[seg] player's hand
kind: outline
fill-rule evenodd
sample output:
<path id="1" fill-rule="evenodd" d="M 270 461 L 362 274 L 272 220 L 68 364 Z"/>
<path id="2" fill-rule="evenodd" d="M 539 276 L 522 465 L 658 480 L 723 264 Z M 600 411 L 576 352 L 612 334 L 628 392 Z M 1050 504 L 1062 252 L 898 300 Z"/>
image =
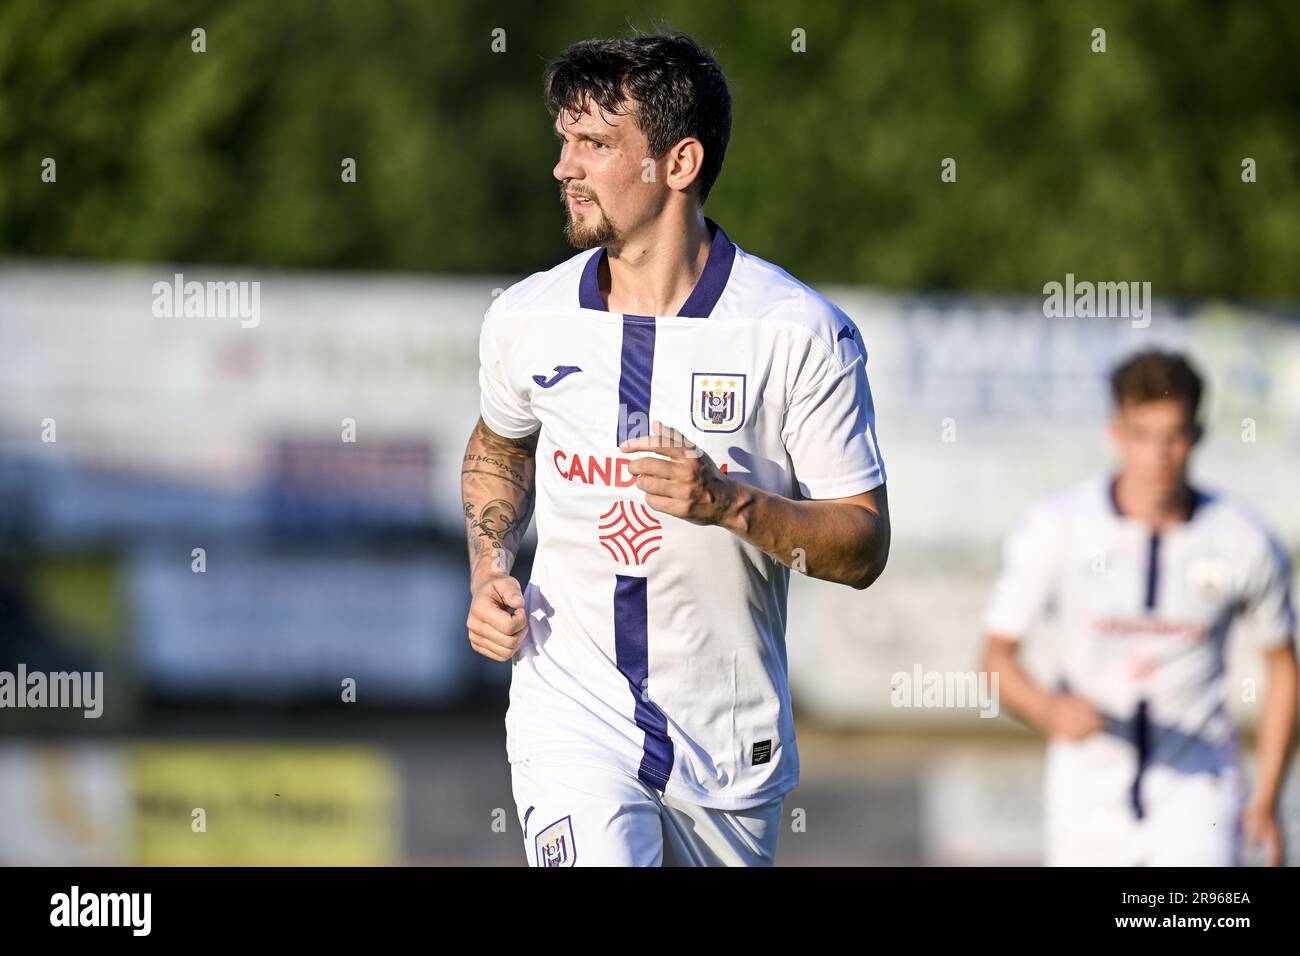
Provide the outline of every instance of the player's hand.
<path id="1" fill-rule="evenodd" d="M 1243 835 L 1247 843 L 1265 846 L 1267 865 L 1271 867 L 1281 867 L 1283 860 L 1283 837 L 1281 828 L 1278 823 L 1274 806 L 1258 802 L 1251 802 L 1242 819 Z"/>
<path id="2" fill-rule="evenodd" d="M 629 471 L 637 476 L 636 487 L 645 492 L 647 505 L 651 508 L 701 525 L 722 524 L 735 497 L 735 483 L 718 469 L 707 453 L 691 442 L 679 431 L 656 421 L 651 424 L 651 435 L 630 439 L 619 445 L 623 452 L 650 451 L 666 457 L 661 458 L 645 457 L 632 461 Z"/>
<path id="3" fill-rule="evenodd" d="M 469 642 L 475 651 L 494 660 L 505 661 L 512 658 L 528 634 L 528 621 L 524 608 L 525 604 L 519 582 L 511 576 L 502 574 L 490 577 L 480 584 L 473 595 L 467 623 Z"/>
<path id="4" fill-rule="evenodd" d="M 1063 738 L 1069 740 L 1081 740 L 1103 729 L 1103 722 L 1100 715 L 1092 703 L 1085 699 L 1071 694 L 1054 694 L 1048 706 L 1047 719 L 1047 732 L 1049 736 Z"/>

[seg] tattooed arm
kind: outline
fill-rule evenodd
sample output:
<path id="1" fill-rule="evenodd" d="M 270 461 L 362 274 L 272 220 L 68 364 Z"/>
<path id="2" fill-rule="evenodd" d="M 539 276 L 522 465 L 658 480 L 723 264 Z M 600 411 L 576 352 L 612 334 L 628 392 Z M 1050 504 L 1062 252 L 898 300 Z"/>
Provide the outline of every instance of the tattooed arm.
<path id="1" fill-rule="evenodd" d="M 462 469 L 462 495 L 468 542 L 472 601 L 467 624 L 469 640 L 475 651 L 495 660 L 510 660 L 527 634 L 527 622 L 520 584 L 510 573 L 533 511 L 537 432 L 516 440 L 495 434 L 480 418 L 469 440 Z"/>

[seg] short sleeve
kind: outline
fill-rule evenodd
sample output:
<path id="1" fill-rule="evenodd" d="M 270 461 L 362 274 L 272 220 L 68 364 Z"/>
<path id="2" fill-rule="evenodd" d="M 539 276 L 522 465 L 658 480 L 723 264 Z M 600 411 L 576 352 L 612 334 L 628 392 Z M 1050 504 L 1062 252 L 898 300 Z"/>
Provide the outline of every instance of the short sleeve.
<path id="1" fill-rule="evenodd" d="M 791 396 L 782 433 L 785 447 L 793 465 L 795 483 L 802 497 L 813 499 L 843 498 L 880 487 L 887 479 L 875 432 L 874 406 L 864 357 L 860 355 L 843 368 L 832 353 L 824 352 L 809 383 L 797 388 Z"/>
<path id="2" fill-rule="evenodd" d="M 1248 641 L 1261 650 L 1284 646 L 1294 640 L 1297 622 L 1291 595 L 1292 573 L 1290 560 L 1281 545 L 1270 538 L 1264 556 L 1248 579 L 1239 623 Z"/>
<path id="3" fill-rule="evenodd" d="M 513 386 L 496 335 L 498 323 L 489 309 L 482 325 L 479 344 L 480 361 L 479 380 L 481 394 L 480 413 L 485 423 L 497 434 L 510 438 L 521 438 L 537 430 L 541 422 L 534 416 L 528 397 Z"/>
<path id="4" fill-rule="evenodd" d="M 1022 516 L 1003 542 L 1001 568 L 982 622 L 986 633 L 1015 640 L 1023 639 L 1042 619 L 1053 602 L 1057 585 L 1062 539 L 1052 510 L 1041 504 Z"/>

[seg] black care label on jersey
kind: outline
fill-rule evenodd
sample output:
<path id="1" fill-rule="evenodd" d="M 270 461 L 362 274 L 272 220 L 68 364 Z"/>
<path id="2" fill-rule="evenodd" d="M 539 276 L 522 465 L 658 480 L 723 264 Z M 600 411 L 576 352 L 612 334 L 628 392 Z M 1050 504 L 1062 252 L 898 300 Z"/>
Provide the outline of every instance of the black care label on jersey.
<path id="1" fill-rule="evenodd" d="M 757 742 L 753 746 L 753 752 L 751 765 L 755 765 L 770 762 L 772 741 L 770 739 Z"/>

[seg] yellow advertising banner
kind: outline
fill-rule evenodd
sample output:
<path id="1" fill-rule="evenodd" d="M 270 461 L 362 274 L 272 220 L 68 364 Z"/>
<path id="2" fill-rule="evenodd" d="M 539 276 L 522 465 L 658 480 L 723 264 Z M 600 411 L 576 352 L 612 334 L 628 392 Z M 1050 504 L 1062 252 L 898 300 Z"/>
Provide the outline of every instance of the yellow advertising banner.
<path id="1" fill-rule="evenodd" d="M 380 751 L 362 747 L 260 744 L 177 744 L 133 746 L 129 758 L 134 823 L 135 863 L 148 866 L 201 865 L 251 866 L 266 865 L 391 865 L 399 861 L 401 833 L 401 780 L 395 763 Z"/>

